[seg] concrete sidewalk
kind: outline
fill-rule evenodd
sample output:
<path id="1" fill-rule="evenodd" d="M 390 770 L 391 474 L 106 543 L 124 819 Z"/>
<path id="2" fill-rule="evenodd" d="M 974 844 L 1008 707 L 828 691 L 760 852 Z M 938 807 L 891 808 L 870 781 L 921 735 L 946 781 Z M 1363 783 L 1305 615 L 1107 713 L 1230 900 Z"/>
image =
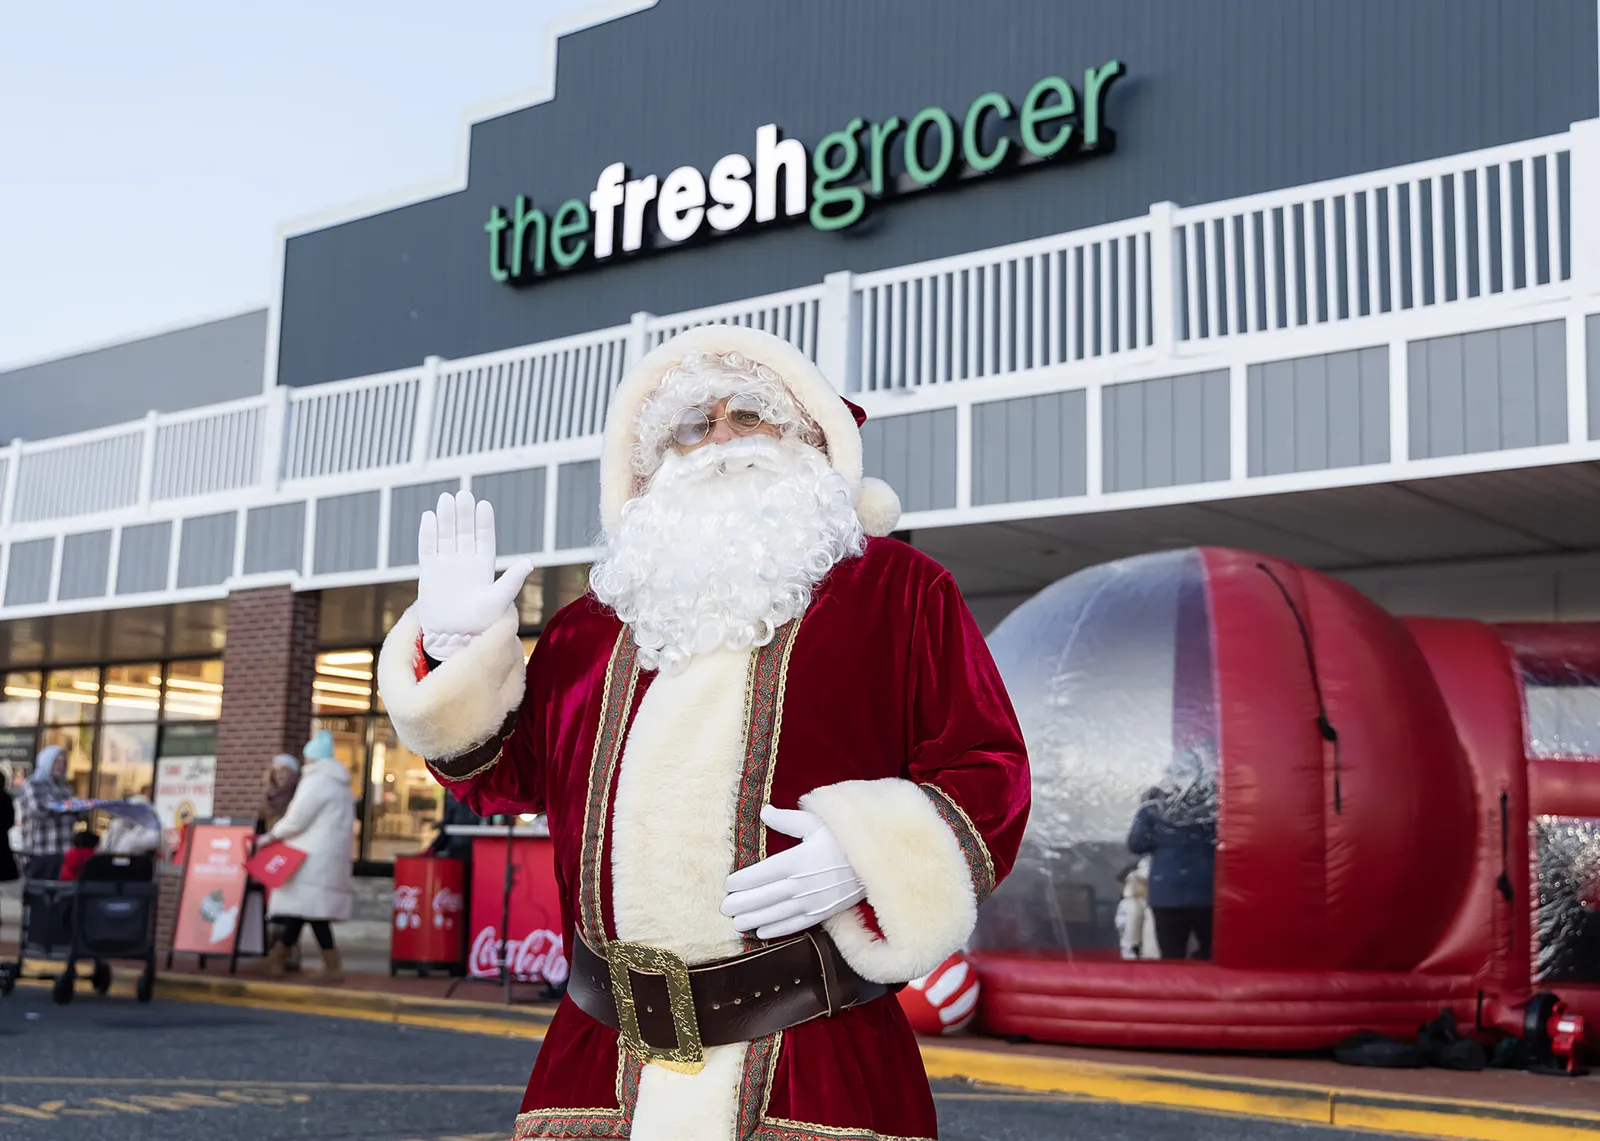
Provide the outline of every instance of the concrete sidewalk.
<path id="1" fill-rule="evenodd" d="M 1493 1141 L 1600 1141 L 1600 1078 L 1563 1079 L 1510 1071 L 1478 1072 L 1370 1070 L 1340 1066 L 1327 1058 L 1181 1054 L 1010 1044 L 981 1037 L 923 1039 L 922 1052 L 930 1077 L 1123 1103 L 1374 1130 L 1394 1134 Z M 515 986 L 516 1005 L 504 1006 L 502 988 L 491 983 L 464 983 L 452 999 L 443 997 L 451 980 L 353 973 L 337 988 L 319 984 L 315 969 L 285 981 L 265 980 L 244 964 L 238 975 L 227 975 L 225 963 L 212 963 L 209 971 L 177 970 L 161 975 L 156 998 L 250 1006 L 527 1039 L 541 1038 L 555 1007 L 533 1001 L 539 988 Z"/>

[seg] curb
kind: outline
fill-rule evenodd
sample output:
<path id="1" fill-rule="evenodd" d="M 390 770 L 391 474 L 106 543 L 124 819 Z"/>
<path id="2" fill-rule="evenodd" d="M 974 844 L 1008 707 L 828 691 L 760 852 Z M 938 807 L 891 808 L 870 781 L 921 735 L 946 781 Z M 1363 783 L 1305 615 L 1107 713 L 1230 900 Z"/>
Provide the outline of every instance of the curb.
<path id="1" fill-rule="evenodd" d="M 1600 1141 L 1600 1112 L 1391 1094 L 1366 1090 L 1053 1057 L 1008 1051 L 973 1049 L 922 1040 L 920 1047 L 928 1077 L 1022 1090 L 1060 1097 L 1289 1121 L 1299 1123 L 1466 1141 Z M 170 975 L 157 978 L 157 997 L 269 1009 L 533 1040 L 542 1038 L 555 1009 L 550 1005 L 507 1007 L 483 1003 L 254 980 Z M 111 993 L 132 996 L 132 985 L 118 984 Z M 49 985 L 20 979 L 18 985 Z"/>

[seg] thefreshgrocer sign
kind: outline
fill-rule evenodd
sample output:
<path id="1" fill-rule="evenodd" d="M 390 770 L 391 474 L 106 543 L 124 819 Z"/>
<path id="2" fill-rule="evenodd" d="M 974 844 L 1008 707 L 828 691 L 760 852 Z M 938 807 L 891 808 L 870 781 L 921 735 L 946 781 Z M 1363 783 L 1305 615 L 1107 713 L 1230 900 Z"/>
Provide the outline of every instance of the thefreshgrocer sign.
<path id="1" fill-rule="evenodd" d="M 1116 139 L 1104 118 L 1107 93 L 1127 68 L 1116 59 L 1085 70 L 1080 90 L 1059 75 L 1040 78 L 1016 104 L 998 91 L 978 95 L 958 118 L 939 106 L 927 107 L 906 121 L 895 115 L 879 123 L 857 118 L 808 147 L 800 139 L 784 137 L 777 124 L 764 124 L 755 131 L 754 158 L 742 153 L 726 154 L 706 171 L 683 165 L 664 175 L 633 176 L 624 162 L 612 162 L 600 172 L 587 198 L 570 198 L 549 211 L 518 193 L 510 206 L 494 203 L 486 223 L 489 274 L 497 282 L 521 285 L 586 263 L 600 265 L 646 250 L 671 248 L 700 238 L 806 217 L 818 231 L 840 230 L 858 222 L 873 201 L 1067 156 L 1110 152 Z"/>

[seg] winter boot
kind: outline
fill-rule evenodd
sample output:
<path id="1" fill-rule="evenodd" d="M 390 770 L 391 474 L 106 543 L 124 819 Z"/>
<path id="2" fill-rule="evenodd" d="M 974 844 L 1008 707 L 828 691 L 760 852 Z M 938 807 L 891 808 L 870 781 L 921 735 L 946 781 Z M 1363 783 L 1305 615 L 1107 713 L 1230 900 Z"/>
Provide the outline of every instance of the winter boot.
<path id="1" fill-rule="evenodd" d="M 274 943 L 265 957 L 263 971 L 266 975 L 275 977 L 284 975 L 291 948 L 284 943 L 280 941 Z"/>
<path id="2" fill-rule="evenodd" d="M 321 951 L 323 962 L 323 970 L 320 977 L 324 983 L 335 984 L 342 982 L 343 977 L 340 953 L 336 947 L 335 949 Z"/>

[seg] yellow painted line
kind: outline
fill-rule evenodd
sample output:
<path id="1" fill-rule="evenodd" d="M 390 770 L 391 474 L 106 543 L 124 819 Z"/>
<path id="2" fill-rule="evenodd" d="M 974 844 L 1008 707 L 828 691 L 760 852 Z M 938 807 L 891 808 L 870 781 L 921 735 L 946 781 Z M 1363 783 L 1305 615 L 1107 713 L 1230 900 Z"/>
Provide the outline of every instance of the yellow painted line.
<path id="1" fill-rule="evenodd" d="M 1353 1089 L 1024 1054 L 922 1044 L 923 1062 L 930 1078 L 966 1080 L 997 1087 L 1108 1102 L 1468 1141 L 1600 1141 L 1600 1112 L 1525 1107 L 1501 1103 L 1400 1096 Z M 157 994 L 178 999 L 531 1040 L 542 1040 L 546 1027 L 545 1011 L 519 1016 L 495 1007 L 476 1013 L 483 1005 L 265 982 L 172 977 L 158 980 Z M 131 986 L 118 985 L 112 994 L 131 994 Z"/>
<path id="2" fill-rule="evenodd" d="M 142 1087 L 222 1087 L 255 1090 L 262 1089 L 304 1091 L 374 1092 L 429 1092 L 488 1093 L 524 1093 L 523 1085 L 477 1084 L 379 1083 L 326 1082 L 189 1078 L 175 1079 L 33 1076 L 0 1074 L 0 1083 L 76 1086 L 93 1086 L 108 1085 Z"/>
<path id="3" fill-rule="evenodd" d="M 1101 1101 L 1266 1118 L 1468 1141 L 1600 1141 L 1600 1114 L 1577 1110 L 1540 1109 L 1497 1103 L 1400 1096 L 1331 1087 L 1182 1071 L 923 1045 L 924 1063 L 930 1077 L 964 1079 L 1045 1093 L 1069 1094 Z"/>

